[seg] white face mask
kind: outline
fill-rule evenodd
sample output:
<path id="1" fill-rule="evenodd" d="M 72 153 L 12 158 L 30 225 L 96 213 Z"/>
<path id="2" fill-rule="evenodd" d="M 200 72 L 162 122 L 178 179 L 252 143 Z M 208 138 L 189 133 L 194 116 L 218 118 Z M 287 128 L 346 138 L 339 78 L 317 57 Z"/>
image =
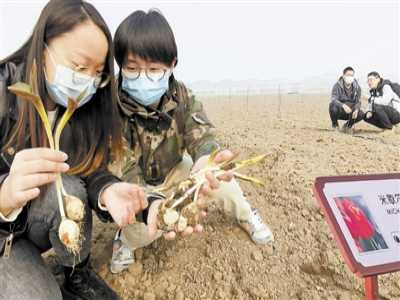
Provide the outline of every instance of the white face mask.
<path id="1" fill-rule="evenodd" d="M 354 76 L 352 76 L 346 75 L 348 76 L 344 76 L 344 80 L 346 84 L 351 85 L 354 81 Z"/>
<path id="2" fill-rule="evenodd" d="M 62 65 L 56 64 L 56 63 L 47 45 L 45 46 L 49 52 L 51 60 L 55 67 L 55 74 L 54 79 L 52 83 L 46 78 L 46 86 L 49 94 L 54 102 L 62 106 L 67 107 L 69 98 L 76 99 L 85 91 L 85 95 L 78 104 L 78 108 L 89 102 L 97 90 L 95 83 L 96 78 L 75 71 Z"/>

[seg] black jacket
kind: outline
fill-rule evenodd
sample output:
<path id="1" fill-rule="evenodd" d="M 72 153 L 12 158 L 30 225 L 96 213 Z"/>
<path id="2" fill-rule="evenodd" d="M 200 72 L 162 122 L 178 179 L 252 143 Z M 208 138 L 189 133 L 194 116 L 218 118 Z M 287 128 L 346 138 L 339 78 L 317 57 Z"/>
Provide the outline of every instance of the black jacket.
<path id="1" fill-rule="evenodd" d="M 8 139 L 18 116 L 18 110 L 16 96 L 8 91 L 9 86 L 21 80 L 23 72 L 23 65 L 16 65 L 12 63 L 7 63 L 0 66 L 0 150 Z M 99 194 L 103 188 L 115 182 L 119 182 L 119 179 L 106 170 L 106 166 L 108 162 L 104 162 L 103 166 L 89 176 L 81 179 L 84 180 L 88 194 L 88 198 L 91 208 L 95 210 L 102 221 L 111 221 L 112 219 L 108 212 L 102 211 L 98 206 L 98 200 Z M 0 222 L 0 254 L 4 246 L 5 239 L 12 233 L 17 237 L 25 232 L 27 217 L 27 212 L 29 208 L 29 203 L 23 210 L 15 222 L 9 223 L 4 223 Z M 13 147 L 0 151 L 0 185 L 8 175 L 15 153 Z M 62 151 L 69 153 L 68 148 L 71 143 L 71 128 L 68 123 L 63 132 L 63 138 L 60 147 Z M 30 148 L 29 138 L 27 137 L 26 148 Z"/>

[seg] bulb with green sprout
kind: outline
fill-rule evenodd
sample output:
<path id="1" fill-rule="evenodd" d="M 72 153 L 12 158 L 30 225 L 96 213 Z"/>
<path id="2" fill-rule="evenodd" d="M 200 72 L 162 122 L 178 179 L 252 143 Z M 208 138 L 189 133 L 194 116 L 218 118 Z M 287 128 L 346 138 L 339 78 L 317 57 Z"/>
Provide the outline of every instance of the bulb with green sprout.
<path id="1" fill-rule="evenodd" d="M 211 172 L 216 178 L 227 173 L 231 172 L 235 178 L 243 180 L 263 186 L 265 184 L 258 179 L 236 172 L 240 169 L 260 162 L 265 159 L 268 155 L 261 155 L 242 161 L 234 161 L 238 155 L 238 152 L 229 160 L 215 165 L 214 160 L 219 151 L 214 151 L 210 156 L 207 164 L 202 168 L 193 172 L 185 179 L 177 184 L 175 184 L 176 180 L 173 176 L 168 176 L 162 186 L 149 192 L 157 193 L 161 193 L 172 190 L 168 197 L 162 202 L 159 212 L 159 217 L 161 225 L 161 229 L 165 231 L 175 230 L 182 231 L 188 226 L 193 226 L 199 223 L 200 219 L 200 210 L 197 203 L 201 188 L 208 182 L 205 176 L 206 172 Z M 275 162 L 278 159 L 274 158 Z"/>
<path id="2" fill-rule="evenodd" d="M 37 71 L 36 62 L 33 62 L 30 74 L 30 80 L 29 84 L 18 82 L 8 87 L 9 91 L 22 99 L 31 103 L 38 113 L 43 124 L 48 140 L 51 149 L 60 150 L 60 138 L 62 131 L 78 106 L 79 103 L 86 93 L 86 90 L 75 99 L 68 98 L 68 106 L 56 128 L 54 138 L 53 136 L 49 120 L 41 99 L 38 94 L 37 83 Z M 74 196 L 67 194 L 63 186 L 61 174 L 59 174 L 56 181 L 56 192 L 61 218 L 61 222 L 59 228 L 59 238 L 69 251 L 74 253 L 78 253 L 80 249 L 80 241 L 81 237 L 80 228 L 80 222 L 82 222 L 85 212 L 85 208 L 82 200 Z M 63 201 L 63 196 L 65 201 Z"/>

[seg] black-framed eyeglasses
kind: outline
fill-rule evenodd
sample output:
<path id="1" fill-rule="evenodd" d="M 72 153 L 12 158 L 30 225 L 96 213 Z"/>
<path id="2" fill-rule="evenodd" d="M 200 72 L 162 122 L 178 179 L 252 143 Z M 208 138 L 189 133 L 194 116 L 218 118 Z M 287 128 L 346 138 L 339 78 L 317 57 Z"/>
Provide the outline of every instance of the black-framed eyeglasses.
<path id="1" fill-rule="evenodd" d="M 171 73 L 171 69 L 164 69 L 160 68 L 158 69 L 149 69 L 135 68 L 134 70 L 130 70 L 122 69 L 123 74 L 128 78 L 134 80 L 138 79 L 141 75 L 143 71 L 148 79 L 151 81 L 155 82 L 160 81 L 165 78 L 165 76 L 169 75 Z"/>

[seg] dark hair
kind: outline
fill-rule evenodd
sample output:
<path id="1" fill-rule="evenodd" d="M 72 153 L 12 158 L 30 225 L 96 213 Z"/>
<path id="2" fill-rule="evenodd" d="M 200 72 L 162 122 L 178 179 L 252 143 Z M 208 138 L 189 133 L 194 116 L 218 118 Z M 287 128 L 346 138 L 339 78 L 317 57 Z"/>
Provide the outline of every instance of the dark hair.
<path id="1" fill-rule="evenodd" d="M 371 71 L 373 72 L 368 73 L 367 77 L 368 77 L 372 76 L 377 78 L 381 78 L 379 73 L 375 71 Z"/>
<path id="2" fill-rule="evenodd" d="M 112 36 L 104 20 L 94 6 L 81 0 L 51 0 L 44 8 L 33 30 L 32 34 L 22 47 L 5 59 L 0 62 L 0 66 L 7 63 L 23 64 L 22 82 L 37 82 L 38 93 L 47 109 L 49 101 L 46 91 L 44 69 L 44 55 L 45 43 L 49 43 L 52 39 L 74 29 L 77 25 L 87 22 L 92 22 L 101 29 L 108 41 L 108 51 L 104 71 L 114 76 Z M 110 83 L 102 89 L 98 89 L 92 100 L 84 106 L 76 111 L 71 120 L 72 138 L 71 146 L 73 151 L 69 155 L 71 168 L 69 174 L 75 174 L 88 175 L 107 162 L 111 155 L 119 157 L 122 147 L 122 135 L 115 91 L 115 81 L 112 76 Z M 30 139 L 32 147 L 47 146 L 46 137 L 38 115 L 32 105 L 22 100 L 18 100 L 18 119 L 13 131 L 4 148 L 16 143 L 17 149 L 22 149 L 25 145 L 26 136 L 25 127 L 30 129 Z M 35 61 L 37 68 L 37 78 L 30 78 L 30 71 Z M 60 107 L 61 113 L 65 110 Z"/>
<path id="3" fill-rule="evenodd" d="M 176 58 L 177 63 L 177 48 L 173 32 L 165 17 L 158 10 L 152 9 L 147 12 L 139 10 L 134 12 L 125 19 L 118 27 L 114 37 L 115 58 L 119 67 L 122 67 L 129 53 L 134 54 L 145 60 L 163 63 L 170 66 Z"/>
<path id="4" fill-rule="evenodd" d="M 346 72 L 350 71 L 354 72 L 354 69 L 350 66 L 346 67 L 343 71 L 343 75 L 347 73 Z"/>

